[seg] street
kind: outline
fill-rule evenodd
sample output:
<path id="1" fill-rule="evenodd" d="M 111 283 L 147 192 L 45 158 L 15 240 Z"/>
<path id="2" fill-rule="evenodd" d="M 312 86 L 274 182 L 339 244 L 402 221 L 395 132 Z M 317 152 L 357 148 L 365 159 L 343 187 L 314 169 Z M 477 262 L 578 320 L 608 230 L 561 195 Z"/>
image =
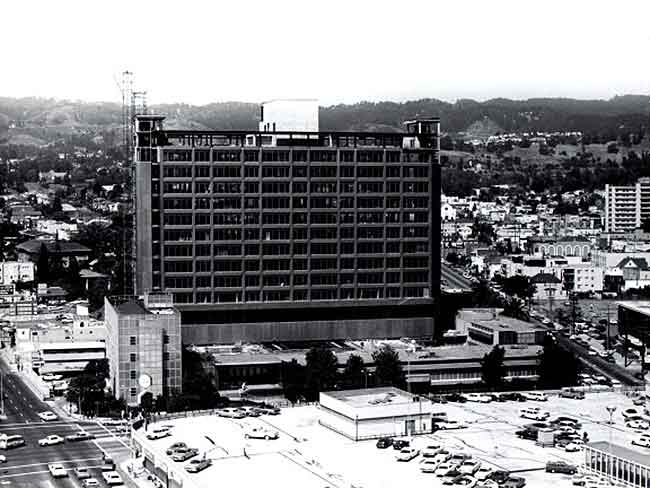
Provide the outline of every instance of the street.
<path id="1" fill-rule="evenodd" d="M 458 288 L 468 290 L 472 290 L 471 281 L 462 276 L 462 274 L 447 264 L 443 262 L 441 265 L 441 288 Z M 442 284 L 445 282 L 442 280 L 446 280 L 446 284 Z"/>
<path id="2" fill-rule="evenodd" d="M 0 484 L 16 487 L 59 486 L 64 487 L 80 487 L 81 483 L 72 470 L 76 467 L 88 467 L 104 487 L 99 468 L 102 462 L 103 456 L 109 456 L 118 464 L 130 456 L 128 432 L 119 426 L 105 426 L 92 421 L 59 420 L 45 423 L 38 416 L 39 412 L 51 410 L 49 406 L 35 395 L 23 382 L 18 374 L 12 372 L 4 361 L 0 359 L 0 366 L 5 382 L 5 411 L 8 418 L 0 424 L 1 432 L 8 435 L 21 435 L 25 441 L 25 446 L 3 451 L 8 461 L 0 466 Z M 94 435 L 96 439 L 90 441 L 68 442 L 53 446 L 40 447 L 37 440 L 56 434 L 64 437 L 82 429 Z M 48 471 L 47 464 L 61 462 L 69 473 L 69 478 L 53 479 Z"/>

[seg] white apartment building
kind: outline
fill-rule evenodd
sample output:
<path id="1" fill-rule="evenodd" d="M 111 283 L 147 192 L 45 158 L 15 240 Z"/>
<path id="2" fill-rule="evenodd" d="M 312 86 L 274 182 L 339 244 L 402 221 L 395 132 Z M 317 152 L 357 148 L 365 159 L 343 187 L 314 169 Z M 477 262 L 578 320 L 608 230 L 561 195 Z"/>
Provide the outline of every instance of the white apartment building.
<path id="1" fill-rule="evenodd" d="M 619 232 L 630 231 L 642 226 L 643 221 L 650 218 L 650 178 L 639 178 L 637 182 L 634 186 L 620 186 L 606 185 L 605 192 L 605 232 Z"/>
<path id="2" fill-rule="evenodd" d="M 28 282 L 34 280 L 34 263 L 28 262 L 7 261 L 5 262 L 0 262 L 0 285 L 7 285 L 18 282 Z"/>

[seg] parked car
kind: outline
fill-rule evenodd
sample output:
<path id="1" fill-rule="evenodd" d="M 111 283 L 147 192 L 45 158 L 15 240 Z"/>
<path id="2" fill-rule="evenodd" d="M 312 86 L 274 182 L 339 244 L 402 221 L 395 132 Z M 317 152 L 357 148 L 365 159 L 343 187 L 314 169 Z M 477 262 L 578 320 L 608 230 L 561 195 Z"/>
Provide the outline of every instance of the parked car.
<path id="1" fill-rule="evenodd" d="M 439 453 L 442 451 L 442 446 L 438 444 L 428 444 L 422 451 L 422 456 L 425 457 L 434 457 Z"/>
<path id="2" fill-rule="evenodd" d="M 53 412 L 49 411 L 46 411 L 38 413 L 38 416 L 44 421 L 53 421 L 58 420 L 58 418 Z"/>
<path id="3" fill-rule="evenodd" d="M 426 473 L 434 473 L 440 463 L 434 458 L 427 458 L 429 459 L 424 459 L 420 464 L 420 468 L 421 472 Z"/>
<path id="4" fill-rule="evenodd" d="M 244 437 L 247 439 L 262 439 L 269 440 L 273 439 L 274 440 L 279 438 L 279 433 L 275 430 L 268 429 L 261 427 L 254 427 L 246 430 Z"/>
<path id="5" fill-rule="evenodd" d="M 458 393 L 451 393 L 446 395 L 446 400 L 451 402 L 455 402 L 464 403 L 467 401 L 464 397 L 464 396 Z"/>
<path id="6" fill-rule="evenodd" d="M 123 481 L 120 475 L 115 471 L 110 471 L 108 472 L 104 472 L 103 471 L 102 476 L 106 484 L 110 486 L 123 484 Z"/>
<path id="7" fill-rule="evenodd" d="M 626 426 L 632 429 L 639 430 L 647 430 L 650 428 L 650 424 L 648 422 L 641 420 L 633 420 L 626 423 Z"/>
<path id="8" fill-rule="evenodd" d="M 548 399 L 547 395 L 541 392 L 538 392 L 535 391 L 531 392 L 523 392 L 522 394 L 527 400 L 540 401 L 547 401 Z"/>
<path id="9" fill-rule="evenodd" d="M 67 477 L 68 475 L 67 471 L 61 463 L 53 463 L 48 465 L 48 469 L 52 477 L 55 478 Z"/>
<path id="10" fill-rule="evenodd" d="M 448 461 L 451 457 L 451 453 L 446 450 L 442 450 L 432 458 L 438 462 L 438 464 Z"/>
<path id="11" fill-rule="evenodd" d="M 629 408 L 622 411 L 622 415 L 625 419 L 629 419 L 631 417 L 640 417 L 641 413 L 638 409 L 634 408 Z"/>
<path id="12" fill-rule="evenodd" d="M 500 484 L 503 484 L 510 476 L 510 472 L 505 470 L 496 470 L 490 475 L 489 479 L 493 480 Z"/>
<path id="13" fill-rule="evenodd" d="M 565 398 L 576 399 L 581 400 L 585 398 L 585 396 L 584 392 L 569 388 L 567 389 L 562 389 L 559 394 L 560 397 Z"/>
<path id="14" fill-rule="evenodd" d="M 174 454 L 172 453 L 178 449 L 188 448 L 186 447 L 188 447 L 186 443 L 184 442 L 175 442 L 169 446 L 166 451 L 166 454 L 169 455 Z"/>
<path id="15" fill-rule="evenodd" d="M 520 393 L 516 392 L 511 392 L 507 393 L 502 393 L 500 396 L 506 400 L 510 401 L 514 401 L 525 402 L 526 398 Z"/>
<path id="16" fill-rule="evenodd" d="M 551 415 L 547 412 L 541 410 L 537 408 L 526 408 L 519 411 L 522 418 L 526 418 L 534 420 L 545 420 Z"/>
<path id="17" fill-rule="evenodd" d="M 91 477 L 91 474 L 89 468 L 85 467 L 76 467 L 75 469 L 74 467 L 74 472 L 77 478 L 81 480 L 86 479 Z"/>
<path id="18" fill-rule="evenodd" d="M 481 465 L 479 461 L 471 459 L 465 461 L 459 466 L 458 470 L 463 474 L 468 475 L 473 475 L 477 472 Z"/>
<path id="19" fill-rule="evenodd" d="M 198 454 L 198 449 L 186 447 L 187 448 L 182 448 L 174 451 L 170 456 L 173 461 L 178 462 L 182 462 L 192 458 Z"/>
<path id="20" fill-rule="evenodd" d="M 493 471 L 493 469 L 489 467 L 485 466 L 481 466 L 476 472 L 474 475 L 475 478 L 480 481 L 488 480 Z"/>
<path id="21" fill-rule="evenodd" d="M 279 408 L 271 406 L 263 405 L 256 407 L 259 412 L 263 415 L 279 415 L 281 411 Z"/>
<path id="22" fill-rule="evenodd" d="M 146 438 L 150 440 L 155 440 L 163 438 L 171 435 L 171 434 L 170 430 L 165 428 L 159 427 L 154 427 L 153 429 L 149 430 L 146 434 Z"/>
<path id="23" fill-rule="evenodd" d="M 39 440 L 38 442 L 41 447 L 54 445 L 61 444 L 65 442 L 64 438 L 58 435 L 51 435 Z"/>
<path id="24" fill-rule="evenodd" d="M 108 457 L 104 457 L 102 464 L 100 468 L 102 472 L 106 472 L 115 471 L 115 464 L 112 458 Z"/>
<path id="25" fill-rule="evenodd" d="M 83 488 L 97 488 L 101 486 L 99 481 L 95 478 L 88 478 L 84 480 L 83 479 L 82 484 Z"/>
<path id="26" fill-rule="evenodd" d="M 230 418 L 240 419 L 245 417 L 246 415 L 243 411 L 237 408 L 223 408 L 225 409 L 218 410 L 217 414 L 221 417 Z"/>
<path id="27" fill-rule="evenodd" d="M 448 420 L 447 421 L 437 422 L 433 423 L 438 429 L 443 430 L 449 430 L 462 429 L 468 427 L 463 423 L 458 421 Z"/>
<path id="28" fill-rule="evenodd" d="M 600 480 L 599 476 L 584 474 L 575 474 L 572 479 L 572 484 L 575 486 L 584 486 L 588 483 L 601 481 Z"/>
<path id="29" fill-rule="evenodd" d="M 399 452 L 396 456 L 397 461 L 407 462 L 410 461 L 419 455 L 420 451 L 413 447 L 405 447 L 399 451 Z"/>
<path id="30" fill-rule="evenodd" d="M 479 393 L 468 393 L 463 395 L 466 400 L 470 402 L 488 403 L 492 401 L 492 397 Z"/>
<path id="31" fill-rule="evenodd" d="M 401 439 L 394 439 L 392 444 L 394 450 L 402 450 L 402 449 L 410 446 L 410 442 L 409 440 Z"/>
<path id="32" fill-rule="evenodd" d="M 463 475 L 459 477 L 458 477 L 453 480 L 453 485 L 458 486 L 469 488 L 474 488 L 477 484 L 477 480 L 473 477 L 469 475 Z"/>
<path id="33" fill-rule="evenodd" d="M 258 417 L 262 415 L 262 413 L 257 407 L 245 406 L 240 408 L 241 412 L 242 410 L 246 417 Z"/>
<path id="34" fill-rule="evenodd" d="M 577 473 L 577 466 L 567 463 L 563 461 L 549 461 L 546 465 L 546 472 L 556 473 L 555 472 L 567 474 L 572 474 L 572 475 Z"/>
<path id="35" fill-rule="evenodd" d="M 537 440 L 538 436 L 537 432 L 535 431 L 530 430 L 526 429 L 522 429 L 515 432 L 515 433 L 519 438 L 529 440 Z"/>
<path id="36" fill-rule="evenodd" d="M 564 446 L 564 450 L 567 452 L 578 452 L 582 449 L 582 445 L 574 441 L 570 442 Z"/>
<path id="37" fill-rule="evenodd" d="M 637 439 L 632 440 L 631 443 L 634 445 L 646 448 L 650 448 L 650 438 L 641 436 Z"/>
<path id="38" fill-rule="evenodd" d="M 95 439 L 94 435 L 87 432 L 81 431 L 74 434 L 66 436 L 65 439 L 66 441 L 75 442 L 85 441 Z"/>
<path id="39" fill-rule="evenodd" d="M 198 459 L 193 459 L 183 467 L 188 472 L 193 473 L 197 473 L 209 467 L 212 463 L 211 459 L 205 458 Z"/>
<path id="40" fill-rule="evenodd" d="M 515 476 L 511 476 L 501 485 L 505 488 L 521 488 L 525 486 L 526 482 L 525 478 Z"/>
<path id="41" fill-rule="evenodd" d="M 435 471 L 435 475 L 439 477 L 445 476 L 446 475 L 453 470 L 455 470 L 456 466 L 457 465 L 447 462 L 442 462 Z"/>
<path id="42" fill-rule="evenodd" d="M 383 437 L 377 440 L 376 447 L 380 449 L 385 449 L 393 445 L 393 439 L 389 437 Z"/>

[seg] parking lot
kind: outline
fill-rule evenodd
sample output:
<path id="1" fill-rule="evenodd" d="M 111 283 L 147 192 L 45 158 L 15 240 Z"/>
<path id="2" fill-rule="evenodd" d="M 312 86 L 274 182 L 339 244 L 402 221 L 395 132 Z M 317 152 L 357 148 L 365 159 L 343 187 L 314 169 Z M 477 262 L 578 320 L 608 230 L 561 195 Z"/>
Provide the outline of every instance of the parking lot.
<path id="1" fill-rule="evenodd" d="M 279 416 L 237 419 L 212 416 L 179 419 L 161 423 L 171 426 L 171 436 L 156 440 L 145 440 L 142 431 L 138 434 L 142 447 L 156 457 L 156 463 L 178 474 L 171 476 L 183 480 L 183 486 L 209 487 L 213 485 L 215 478 L 233 480 L 244 486 L 258 484 L 267 487 L 394 487 L 408 480 L 410 486 L 442 486 L 442 478 L 420 471 L 422 454 L 407 462 L 395 461 L 396 451 L 391 448 L 377 449 L 375 440 L 354 442 L 337 434 L 318 424 L 319 410 L 314 406 L 284 409 Z M 547 402 L 449 403 L 441 405 L 451 419 L 466 424 L 466 428 L 438 432 L 413 438 L 411 444 L 420 450 L 436 442 L 451 452 L 469 454 L 483 465 L 496 469 L 509 471 L 526 479 L 528 487 L 572 486 L 571 475 L 546 473 L 544 469 L 547 461 L 560 460 L 579 465 L 583 462 L 583 452 L 568 452 L 556 447 L 541 447 L 533 441 L 518 438 L 514 433 L 525 425 L 535 421 L 519 417 L 520 409 L 537 405 L 550 413 L 550 419 L 560 416 L 570 416 L 579 420 L 590 441 L 611 441 L 650 454 L 650 450 L 632 446 L 630 442 L 640 434 L 625 426 L 621 411 L 633 407 L 632 400 L 619 392 L 587 393 L 586 400 L 577 400 L 550 396 Z M 180 441 L 199 449 L 199 457 L 205 456 L 213 460 L 212 465 L 200 473 L 186 473 L 182 463 L 173 462 L 164 452 L 171 444 Z M 254 427 L 275 430 L 280 434 L 277 440 L 247 439 L 244 434 Z M 616 406 L 613 425 L 609 427 L 607 406 Z"/>

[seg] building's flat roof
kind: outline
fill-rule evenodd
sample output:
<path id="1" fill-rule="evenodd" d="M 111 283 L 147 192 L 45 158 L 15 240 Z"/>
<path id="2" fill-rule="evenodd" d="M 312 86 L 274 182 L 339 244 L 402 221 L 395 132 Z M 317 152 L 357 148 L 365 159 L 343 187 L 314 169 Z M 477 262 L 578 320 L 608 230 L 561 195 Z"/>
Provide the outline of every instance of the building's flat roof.
<path id="1" fill-rule="evenodd" d="M 491 328 L 495 331 L 508 331 L 508 330 L 520 332 L 529 331 L 542 331 L 546 329 L 537 324 L 501 315 L 499 315 L 495 318 L 483 320 L 479 319 L 471 320 L 470 321 L 479 325 Z"/>
<path id="2" fill-rule="evenodd" d="M 89 349 L 106 348 L 106 342 L 96 341 L 66 341 L 64 342 L 58 342 L 44 343 L 40 344 L 40 349 L 51 350 L 57 350 L 80 349 Z"/>
<path id="3" fill-rule="evenodd" d="M 637 450 L 626 447 L 605 441 L 597 441 L 586 444 L 591 448 L 596 449 L 604 453 L 611 454 L 616 456 L 636 463 L 644 466 L 650 468 L 650 456 Z"/>
<path id="4" fill-rule="evenodd" d="M 650 316 L 650 301 L 644 300 L 638 300 L 634 301 L 620 301 L 616 302 L 618 306 L 646 315 Z"/>
<path id="5" fill-rule="evenodd" d="M 399 404 L 411 404 L 413 401 L 413 396 L 410 394 L 394 387 L 382 387 L 378 388 L 351 390 L 322 392 L 321 395 L 326 395 L 343 402 L 355 408 L 382 405 L 388 403 L 392 405 Z"/>

